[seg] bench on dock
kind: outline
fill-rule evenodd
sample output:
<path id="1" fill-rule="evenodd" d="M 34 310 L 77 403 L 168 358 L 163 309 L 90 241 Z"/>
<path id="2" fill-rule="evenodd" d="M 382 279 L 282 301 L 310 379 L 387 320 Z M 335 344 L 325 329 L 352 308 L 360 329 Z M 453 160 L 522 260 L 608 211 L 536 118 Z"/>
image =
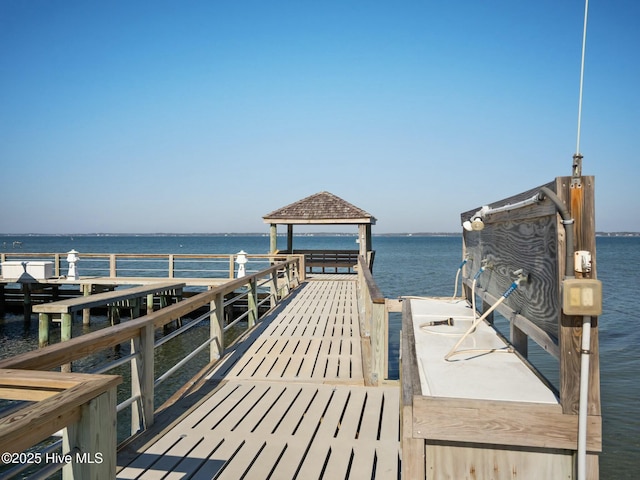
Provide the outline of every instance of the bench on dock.
<path id="1" fill-rule="evenodd" d="M 153 283 L 135 287 L 111 291 L 85 296 L 66 299 L 34 306 L 33 311 L 39 314 L 39 328 L 40 335 L 39 346 L 45 346 L 49 341 L 49 320 L 60 321 L 62 328 L 61 339 L 68 340 L 71 336 L 71 325 L 72 315 L 76 312 L 97 307 L 109 307 L 112 324 L 115 313 L 121 308 L 128 308 L 132 311 L 131 316 L 136 317 L 140 315 L 141 298 L 147 297 L 147 310 L 153 310 L 153 296 L 159 296 L 163 298 L 179 295 L 185 283 L 163 282 L 161 283 Z"/>
<path id="2" fill-rule="evenodd" d="M 316 250 L 294 250 L 295 254 L 305 254 L 305 268 L 308 273 L 313 273 L 314 269 L 319 269 L 323 274 L 328 271 L 336 273 L 341 269 L 347 269 L 349 273 L 353 273 L 358 261 L 359 250 L 328 250 L 324 251 Z"/>

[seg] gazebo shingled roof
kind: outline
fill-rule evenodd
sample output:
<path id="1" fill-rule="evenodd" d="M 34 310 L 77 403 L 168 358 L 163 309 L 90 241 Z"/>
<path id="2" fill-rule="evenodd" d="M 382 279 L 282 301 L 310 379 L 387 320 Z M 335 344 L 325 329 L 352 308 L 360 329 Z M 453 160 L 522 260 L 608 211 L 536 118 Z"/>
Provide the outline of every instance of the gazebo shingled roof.
<path id="1" fill-rule="evenodd" d="M 360 252 L 364 254 L 371 249 L 371 225 L 376 224 L 376 219 L 372 215 L 337 196 L 325 191 L 322 191 L 290 204 L 263 216 L 263 222 L 271 224 L 271 252 L 277 251 L 277 224 L 286 224 L 288 228 L 287 251 L 292 251 L 292 239 L 293 235 L 292 228 L 293 224 L 322 225 L 358 225 L 359 233 Z"/>
<path id="2" fill-rule="evenodd" d="M 325 191 L 312 195 L 283 207 L 268 214 L 263 217 L 265 223 L 294 224 L 375 224 L 376 219 L 372 215 L 337 196 Z"/>

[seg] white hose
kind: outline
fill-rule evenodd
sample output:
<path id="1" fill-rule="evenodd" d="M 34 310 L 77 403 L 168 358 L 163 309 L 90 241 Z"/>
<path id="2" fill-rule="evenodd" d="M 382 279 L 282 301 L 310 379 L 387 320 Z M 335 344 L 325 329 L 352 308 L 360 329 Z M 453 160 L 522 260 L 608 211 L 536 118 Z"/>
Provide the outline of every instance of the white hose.
<path id="1" fill-rule="evenodd" d="M 454 295 L 453 293 L 452 301 L 453 299 L 454 301 L 457 296 L 458 283 L 460 274 L 463 267 L 467 262 L 469 258 L 465 258 L 460 265 L 457 270 L 455 280 Z"/>
<path id="2" fill-rule="evenodd" d="M 457 349 L 471 332 L 474 330 L 477 325 L 481 322 L 507 298 L 502 296 L 494 303 L 490 309 L 485 312 L 473 322 L 471 326 L 448 353 L 447 353 L 444 358 L 447 362 L 451 356 L 465 352 L 466 351 L 456 351 Z M 493 351 L 492 349 L 487 351 Z"/>
<path id="3" fill-rule="evenodd" d="M 577 462 L 578 480 L 586 480 L 586 453 L 587 431 L 588 395 L 589 387 L 590 350 L 591 316 L 584 316 L 583 321 L 582 330 L 580 384 L 579 410 L 578 427 L 578 455 Z"/>
<path id="4" fill-rule="evenodd" d="M 456 331 L 436 330 L 428 327 L 435 327 L 443 325 L 450 327 L 453 326 L 454 321 L 463 321 L 470 320 L 472 323 L 475 318 L 465 318 L 467 317 L 455 319 L 453 318 L 444 321 L 449 323 L 438 322 L 437 321 L 435 325 L 434 322 L 428 322 L 422 323 L 418 326 L 422 331 L 430 334 L 443 336 L 458 337 L 464 334 L 465 332 L 461 330 L 460 331 Z"/>
<path id="5" fill-rule="evenodd" d="M 472 309 L 474 321 L 475 321 L 477 317 L 476 302 L 475 293 L 475 289 L 477 281 L 477 276 L 473 278 L 471 294 L 472 296 Z"/>
<path id="6" fill-rule="evenodd" d="M 457 296 L 457 293 L 459 276 L 461 272 L 461 268 L 458 268 L 457 273 L 456 271 L 455 283 L 454 294 L 453 292 L 452 300 L 455 300 Z"/>
<path id="7" fill-rule="evenodd" d="M 504 352 L 511 353 L 513 349 L 501 350 L 492 349 L 482 350 L 466 350 L 456 351 L 466 338 L 476 327 L 479 323 L 486 319 L 486 317 L 494 311 L 518 286 L 520 280 L 513 282 L 509 289 L 485 312 L 480 317 L 476 319 L 465 333 L 445 356 L 444 359 L 448 362 L 451 356 L 464 353 L 497 352 Z"/>

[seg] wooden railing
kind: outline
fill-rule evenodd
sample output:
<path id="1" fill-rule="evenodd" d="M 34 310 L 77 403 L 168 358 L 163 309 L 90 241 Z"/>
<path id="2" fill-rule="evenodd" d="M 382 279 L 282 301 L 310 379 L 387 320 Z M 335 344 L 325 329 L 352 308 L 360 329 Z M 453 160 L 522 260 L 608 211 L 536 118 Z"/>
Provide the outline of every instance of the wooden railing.
<path id="1" fill-rule="evenodd" d="M 80 276 L 128 277 L 201 278 L 233 278 L 237 268 L 236 262 L 237 254 L 142 254 L 122 253 L 118 254 L 100 253 L 86 253 L 80 252 L 77 266 Z M 2 252 L 0 256 L 0 262 L 23 260 L 49 261 L 53 263 L 53 274 L 57 277 L 65 275 L 67 270 L 66 263 L 67 253 L 56 253 Z M 266 254 L 246 254 L 248 261 L 246 268 L 248 273 L 258 271 L 268 266 L 273 260 L 274 256 Z"/>
<path id="2" fill-rule="evenodd" d="M 365 382 L 370 385 L 379 385 L 384 381 L 389 379 L 388 367 L 389 363 L 388 352 L 389 328 L 389 311 L 401 312 L 399 302 L 384 298 L 376 283 L 370 270 L 368 262 L 363 256 L 359 256 L 357 269 L 358 277 L 358 297 L 360 312 L 363 355 L 364 368 L 366 375 Z"/>
<path id="3" fill-rule="evenodd" d="M 121 377 L 109 375 L 63 374 L 64 373 L 0 369 L 0 398 L 34 402 L 0 419 L 0 438 L 1 464 L 14 466 L 15 475 L 31 467 L 41 467 L 42 478 L 62 468 L 64 478 L 113 478 L 116 466 L 116 386 L 121 383 Z M 67 453 L 63 455 L 52 450 L 24 451 L 49 437 L 64 428 L 63 441 Z"/>
<path id="4" fill-rule="evenodd" d="M 104 373 L 129 362 L 131 366 L 130 397 L 117 406 L 118 412 L 131 407 L 131 433 L 134 434 L 154 424 L 156 388 L 200 352 L 208 348 L 210 361 L 215 362 L 225 354 L 225 332 L 246 319 L 247 329 L 251 329 L 269 308 L 273 307 L 289 294 L 300 282 L 301 257 L 293 256 L 258 272 L 236 279 L 150 314 L 115 326 L 96 331 L 35 351 L 22 354 L 0 361 L 0 376 L 6 383 L 0 383 L 0 398 L 15 399 L 13 384 L 29 385 L 36 389 L 64 389 L 68 386 L 65 380 L 69 374 L 49 372 L 42 377 L 36 376 L 32 370 L 49 371 L 128 342 L 132 345 L 131 354 L 96 370 L 97 373 Z M 154 349 L 206 320 L 210 320 L 209 336 L 201 345 L 193 347 L 188 355 L 162 375 L 155 378 Z M 75 415 L 64 415 L 55 423 L 56 431 L 65 427 L 74 432 L 64 444 L 64 455 L 73 454 L 75 448 L 87 448 L 98 445 L 78 440 L 89 438 L 99 425 L 93 420 L 84 421 Z M 34 406 L 28 406 L 14 413 L 17 418 L 34 408 L 39 412 L 49 412 L 50 402 L 56 402 L 60 412 L 67 408 L 68 394 L 63 391 L 55 395 L 44 394 L 43 399 Z M 156 341 L 155 337 L 163 326 L 203 307 L 207 312 Z M 90 390 L 92 395 L 83 395 L 81 405 L 74 404 L 74 408 L 89 405 L 118 382 L 111 376 L 104 376 L 110 381 Z M 104 460 L 111 470 L 105 475 L 91 475 L 91 478 L 112 478 L 115 474 L 115 441 L 99 453 L 110 456 Z M 0 446 L 11 444 L 17 433 L 9 421 L 0 423 Z M 90 478 L 81 469 L 87 465 L 77 465 L 73 456 L 70 467 L 66 467 L 65 478 Z M 29 441 L 19 444 L 19 449 L 34 445 L 53 432 L 43 431 L 28 437 Z M 232 305 L 243 307 L 246 311 L 230 321 L 225 320 L 225 308 Z M 11 369 L 11 382 L 6 381 L 2 369 Z M 113 406 L 101 406 L 111 411 L 117 407 Z M 104 414 L 104 418 L 112 418 L 110 412 Z M 25 429 L 20 430 L 20 435 L 26 435 Z M 27 396 L 24 400 L 39 400 Z M 33 381 L 39 377 L 43 382 Z"/>

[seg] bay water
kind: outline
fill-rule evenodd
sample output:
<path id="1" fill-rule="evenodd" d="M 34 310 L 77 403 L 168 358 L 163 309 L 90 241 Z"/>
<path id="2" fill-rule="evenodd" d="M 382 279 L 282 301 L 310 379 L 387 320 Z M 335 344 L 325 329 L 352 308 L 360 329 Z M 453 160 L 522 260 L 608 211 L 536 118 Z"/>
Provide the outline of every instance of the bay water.
<path id="1" fill-rule="evenodd" d="M 600 479 L 640 479 L 640 387 L 638 381 L 640 366 L 640 318 L 635 307 L 635 289 L 640 286 L 640 237 L 624 236 L 599 236 L 597 240 L 597 277 L 603 282 L 604 310 L 598 320 L 600 347 L 601 392 L 603 424 L 603 451 L 600 456 Z M 374 235 L 373 246 L 375 250 L 374 277 L 385 297 L 392 298 L 403 296 L 444 296 L 453 294 L 455 274 L 462 256 L 462 240 L 460 236 Z M 0 252 L 15 254 L 20 252 L 63 253 L 74 249 L 80 252 L 79 272 L 82 276 L 82 253 L 117 253 L 232 254 L 243 250 L 251 254 L 269 253 L 269 238 L 265 235 L 83 235 L 79 236 L 9 235 L 0 236 Z M 0 359 L 37 347 L 37 316 L 32 317 L 31 326 L 25 326 L 20 315 L 7 313 L 0 320 Z M 309 234 L 294 237 L 294 249 L 356 249 L 356 235 L 338 235 Z M 396 314 L 390 317 L 390 375 L 397 377 L 400 317 Z M 540 364 L 544 374 L 557 386 L 554 364 L 546 354 L 531 349 L 533 363 Z M 163 354 L 168 365 L 184 353 L 175 348 Z M 506 321 L 496 319 L 497 328 L 506 328 Z M 185 352 L 192 344 L 185 338 Z M 279 238 L 283 248 L 286 240 Z M 201 366 L 195 365 L 194 372 Z"/>

